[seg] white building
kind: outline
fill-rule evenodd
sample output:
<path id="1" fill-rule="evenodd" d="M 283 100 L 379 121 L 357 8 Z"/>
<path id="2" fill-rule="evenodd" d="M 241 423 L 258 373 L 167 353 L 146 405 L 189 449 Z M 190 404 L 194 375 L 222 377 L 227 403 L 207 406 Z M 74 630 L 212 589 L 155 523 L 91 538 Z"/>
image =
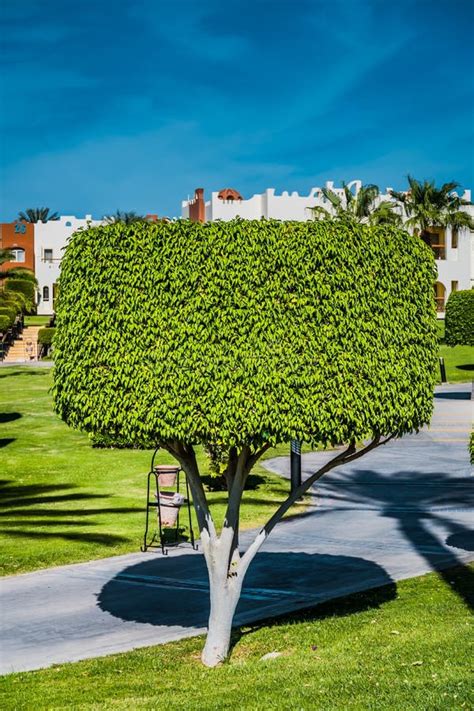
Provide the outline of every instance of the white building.
<path id="1" fill-rule="evenodd" d="M 318 206 L 331 210 L 331 206 L 324 196 L 321 188 L 317 187 L 311 189 L 308 195 L 300 195 L 296 192 L 283 191 L 281 195 L 275 195 L 275 189 L 271 188 L 246 200 L 236 191 L 228 188 L 217 192 L 212 192 L 210 201 L 204 201 L 204 190 L 196 189 L 194 198 L 182 202 L 182 217 L 198 221 L 230 220 L 237 217 L 249 219 L 273 218 L 283 220 L 296 220 L 301 221 L 314 219 L 311 208 Z M 451 291 L 471 288 L 474 283 L 474 236 L 467 228 L 456 233 L 450 229 L 433 228 L 431 243 L 435 253 L 438 272 L 438 280 L 436 284 L 436 303 L 439 317 L 443 317 L 445 304 Z M 335 188 L 333 182 L 327 181 L 325 187 L 344 198 L 344 191 L 340 188 Z M 362 185 L 361 181 L 355 180 L 347 185 L 356 194 Z M 385 194 L 378 197 L 379 201 L 392 199 L 387 188 Z M 462 196 L 465 201 L 471 202 L 471 192 L 466 190 Z M 474 206 L 470 205 L 465 208 L 474 216 Z"/>
<path id="2" fill-rule="evenodd" d="M 56 285 L 59 277 L 62 255 L 68 239 L 77 229 L 102 224 L 102 221 L 92 220 L 92 215 L 86 215 L 84 219 L 73 216 L 61 216 L 59 220 L 44 223 L 40 222 L 35 224 L 35 273 L 38 283 L 37 313 L 41 315 L 52 315 L 54 311 L 54 301 L 56 294 Z"/>

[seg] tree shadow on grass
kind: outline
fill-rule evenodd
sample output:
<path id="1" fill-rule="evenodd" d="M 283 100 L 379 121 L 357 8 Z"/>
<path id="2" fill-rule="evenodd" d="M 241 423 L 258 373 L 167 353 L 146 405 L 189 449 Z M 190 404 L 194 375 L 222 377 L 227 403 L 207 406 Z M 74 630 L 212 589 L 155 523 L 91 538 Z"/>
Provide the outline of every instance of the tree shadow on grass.
<path id="1" fill-rule="evenodd" d="M 31 376 L 39 376 L 48 375 L 50 368 L 44 368 L 33 370 L 32 371 L 31 366 L 27 366 L 22 370 L 16 370 L 12 372 L 8 373 L 4 373 L 0 372 L 0 378 L 4 378 L 11 377 L 26 375 Z"/>
<path id="2" fill-rule="evenodd" d="M 396 597 L 396 585 L 383 568 L 375 563 L 356 557 L 298 553 L 282 553 L 260 552 L 253 562 L 246 577 L 235 620 L 236 625 L 248 624 L 296 609 L 313 608 L 321 602 L 369 588 L 383 588 L 379 595 L 373 595 L 373 603 L 377 606 Z M 192 553 L 176 556 L 157 556 L 123 569 L 102 588 L 97 603 L 101 609 L 123 620 L 162 626 L 179 626 L 187 628 L 202 628 L 207 625 L 209 612 L 209 588 L 206 566 L 202 555 Z M 366 609 L 368 603 L 364 600 L 362 609 Z M 342 614 L 350 614 L 345 607 Z M 352 611 L 356 611 L 358 605 L 354 605 Z"/>
<path id="3" fill-rule="evenodd" d="M 60 538 L 64 540 L 86 542 L 84 543 L 98 544 L 108 546 L 113 546 L 119 543 L 125 542 L 130 539 L 122 536 L 111 534 L 101 534 L 60 531 L 56 532 L 34 531 L 21 531 L 6 529 L 0 529 L 0 533 L 12 537 L 22 537 L 30 539 L 41 539 L 43 540 Z"/>
<path id="4" fill-rule="evenodd" d="M 468 371 L 474 371 L 474 364 L 463 364 L 459 365 L 455 365 L 456 369 Z"/>
<path id="5" fill-rule="evenodd" d="M 0 438 L 0 448 L 3 448 L 15 441 L 15 438 Z"/>
<path id="6" fill-rule="evenodd" d="M 0 413 L 0 424 L 2 424 L 18 420 L 22 417 L 21 413 L 17 412 L 4 412 Z"/>
<path id="7" fill-rule="evenodd" d="M 70 491 L 78 487 L 71 484 L 45 484 L 17 485 L 7 480 L 1 480 L 0 485 L 1 510 L 0 515 L 1 533 L 10 538 L 41 539 L 50 539 L 55 538 L 73 541 L 81 541 L 111 546 L 129 540 L 126 537 L 114 534 L 81 532 L 81 527 L 99 525 L 96 521 L 87 520 L 87 517 L 99 517 L 104 515 L 142 512 L 142 508 L 105 506 L 101 508 L 74 508 L 68 505 L 83 501 L 112 498 L 107 494 Z M 40 529 L 53 526 L 66 527 L 56 531 L 45 531 Z M 61 508 L 65 503 L 68 508 Z"/>

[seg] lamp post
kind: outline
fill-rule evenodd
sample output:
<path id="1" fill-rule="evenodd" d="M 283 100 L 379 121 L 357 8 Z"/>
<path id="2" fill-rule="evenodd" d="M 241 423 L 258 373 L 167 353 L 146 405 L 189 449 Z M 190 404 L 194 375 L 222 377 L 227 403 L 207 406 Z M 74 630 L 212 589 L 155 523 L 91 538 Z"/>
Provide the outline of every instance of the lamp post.
<path id="1" fill-rule="evenodd" d="M 297 489 L 301 484 L 301 442 L 298 440 L 291 440 L 290 468 L 291 492 Z"/>

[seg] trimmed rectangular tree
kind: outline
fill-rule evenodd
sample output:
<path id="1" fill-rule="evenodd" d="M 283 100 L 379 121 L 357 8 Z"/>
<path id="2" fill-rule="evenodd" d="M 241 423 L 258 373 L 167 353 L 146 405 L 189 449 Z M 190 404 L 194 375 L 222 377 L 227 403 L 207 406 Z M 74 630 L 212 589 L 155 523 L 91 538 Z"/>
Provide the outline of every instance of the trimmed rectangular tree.
<path id="1" fill-rule="evenodd" d="M 321 475 L 427 423 L 431 417 L 433 380 L 437 353 L 436 320 L 432 295 L 435 272 L 432 252 L 421 240 L 393 227 L 372 227 L 319 222 L 237 221 L 203 224 L 183 222 L 102 226 L 75 233 L 68 246 L 62 263 L 55 343 L 55 409 L 69 425 L 110 441 L 145 446 L 161 446 L 177 460 L 188 476 L 209 575 L 211 604 L 208 634 L 202 657 L 205 665 L 214 666 L 228 655 L 232 621 L 246 571 L 263 542 L 288 509 Z M 276 444 L 294 439 L 337 449 L 332 459 L 287 497 L 245 552 L 239 550 L 239 512 L 248 474 L 263 453 Z M 212 519 L 193 448 L 200 444 L 218 456 L 224 467 L 229 502 L 221 530 Z"/>

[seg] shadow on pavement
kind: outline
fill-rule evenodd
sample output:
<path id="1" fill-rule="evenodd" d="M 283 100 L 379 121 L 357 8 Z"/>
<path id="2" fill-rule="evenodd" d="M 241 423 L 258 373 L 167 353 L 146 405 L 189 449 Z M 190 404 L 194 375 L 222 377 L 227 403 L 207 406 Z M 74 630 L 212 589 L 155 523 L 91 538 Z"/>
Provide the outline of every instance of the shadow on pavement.
<path id="1" fill-rule="evenodd" d="M 379 596 L 374 596 L 374 606 L 396 597 L 396 585 L 382 567 L 370 561 L 354 557 L 299 553 L 278 553 L 262 552 L 257 555 L 248 572 L 236 615 L 247 615 L 251 618 L 274 617 L 276 605 L 282 602 L 296 608 L 314 607 L 318 602 L 336 596 L 340 597 L 365 588 L 385 587 Z M 174 557 L 156 557 L 124 569 L 102 588 L 97 603 L 102 610 L 124 620 L 163 626 L 179 626 L 189 628 L 201 628 L 207 625 L 209 610 L 209 594 L 207 573 L 203 555 L 186 554 Z M 366 601 L 361 609 L 368 608 Z M 342 607 L 342 614 L 349 614 Z"/>
<path id="2" fill-rule="evenodd" d="M 471 400 L 471 393 L 464 391 L 446 391 L 444 392 L 439 392 L 434 394 L 434 399 L 465 400 Z"/>
<path id="3" fill-rule="evenodd" d="M 325 514 L 337 510 L 374 510 L 381 516 L 393 519 L 404 538 L 427 562 L 432 569 L 438 571 L 440 576 L 446 583 L 470 608 L 474 610 L 474 571 L 467 567 L 465 576 L 453 578 L 447 569 L 462 565 L 463 561 L 459 559 L 453 546 L 467 550 L 473 534 L 471 530 L 451 517 L 450 513 L 469 513 L 474 510 L 474 493 L 471 481 L 466 477 L 451 475 L 440 472 L 416 473 L 401 471 L 385 475 L 373 470 L 360 470 L 338 475 L 325 481 L 323 491 Z M 446 541 L 446 531 L 450 534 Z"/>
<path id="4" fill-rule="evenodd" d="M 466 531 L 465 529 L 452 534 L 446 539 L 446 544 L 449 546 L 468 551 L 474 551 L 474 531 Z"/>

